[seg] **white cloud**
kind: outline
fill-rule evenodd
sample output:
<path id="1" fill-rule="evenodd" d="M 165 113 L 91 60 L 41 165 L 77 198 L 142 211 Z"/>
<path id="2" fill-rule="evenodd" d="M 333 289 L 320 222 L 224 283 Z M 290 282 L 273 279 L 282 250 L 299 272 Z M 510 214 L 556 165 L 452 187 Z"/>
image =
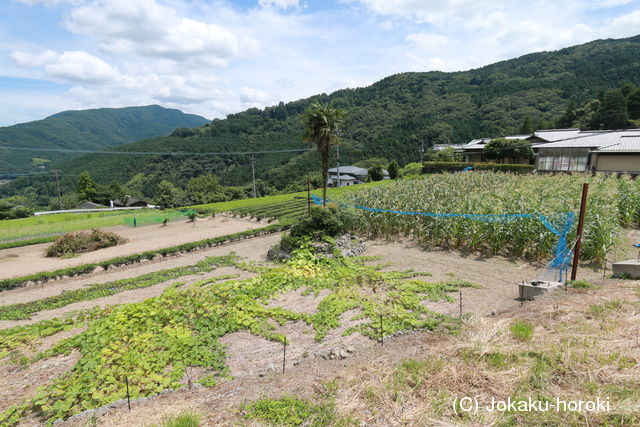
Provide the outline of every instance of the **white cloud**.
<path id="1" fill-rule="evenodd" d="M 255 41 L 248 38 L 241 38 L 221 26 L 180 16 L 175 9 L 160 4 L 153 0 L 99 0 L 73 10 L 66 21 L 67 28 L 76 33 L 98 37 L 101 49 L 110 53 L 121 55 L 153 57 L 180 60 L 195 58 L 201 62 L 217 66 L 225 66 L 231 58 L 239 55 L 240 51 L 256 51 Z"/>
<path id="2" fill-rule="evenodd" d="M 263 91 L 243 86 L 240 91 L 240 101 L 247 103 L 262 103 L 268 100 L 268 95 Z"/>
<path id="3" fill-rule="evenodd" d="M 79 4 L 83 2 L 83 0 L 16 0 L 21 3 L 26 4 L 30 6 L 35 6 L 33 5 L 41 4 L 47 7 L 55 6 L 61 4 Z"/>
<path id="4" fill-rule="evenodd" d="M 448 45 L 452 42 L 448 37 L 442 35 L 434 34 L 426 32 L 421 32 L 419 33 L 415 33 L 409 34 L 406 38 L 407 41 L 414 43 L 421 48 L 426 49 L 439 49 Z"/>
<path id="5" fill-rule="evenodd" d="M 15 51 L 11 52 L 10 56 L 18 65 L 26 67 L 42 67 L 48 76 L 58 79 L 71 82 L 104 83 L 112 83 L 119 79 L 120 75 L 117 69 L 101 59 L 91 55 L 83 51 L 69 51 L 61 53 L 49 50 L 35 54 L 19 51 Z"/>
<path id="6" fill-rule="evenodd" d="M 300 7 L 299 0 L 259 0 L 259 5 L 262 7 L 274 7 L 280 9 L 285 10 L 289 8 L 293 8 L 297 9 Z"/>
<path id="7" fill-rule="evenodd" d="M 640 26 L 640 10 L 636 10 L 627 14 L 619 16 L 610 20 L 605 26 L 602 37 L 613 37 L 611 36 L 622 37 L 632 36 L 638 34 Z"/>
<path id="8" fill-rule="evenodd" d="M 474 20 L 479 22 L 512 3 L 510 0 L 494 0 L 487 2 L 471 0 L 352 0 L 344 0 L 350 2 L 359 2 L 374 12 L 382 15 L 411 17 L 420 22 L 443 26 L 449 26 Z"/>

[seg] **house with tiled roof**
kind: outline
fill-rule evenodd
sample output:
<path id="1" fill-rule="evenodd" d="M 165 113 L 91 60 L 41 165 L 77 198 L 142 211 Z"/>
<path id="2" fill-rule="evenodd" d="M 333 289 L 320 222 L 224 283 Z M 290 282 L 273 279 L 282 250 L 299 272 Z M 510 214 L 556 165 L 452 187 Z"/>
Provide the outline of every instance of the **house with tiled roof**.
<path id="1" fill-rule="evenodd" d="M 595 171 L 599 172 L 640 174 L 640 129 L 630 129 L 628 130 L 615 130 L 581 131 L 574 133 L 568 138 L 560 139 L 550 142 L 536 144 L 532 147 L 537 154 L 536 159 L 536 168 L 540 171 Z"/>
<path id="2" fill-rule="evenodd" d="M 610 130 L 599 130 L 583 131 L 577 128 L 568 129 L 551 129 L 537 131 L 533 134 L 508 136 L 504 139 L 515 139 L 531 141 L 535 157 L 536 169 L 540 171 L 561 172 L 594 171 L 613 173 L 621 173 L 640 174 L 640 129 Z M 483 150 L 485 146 L 492 138 L 482 138 L 472 140 L 461 149 L 466 162 L 481 162 L 485 161 Z"/>

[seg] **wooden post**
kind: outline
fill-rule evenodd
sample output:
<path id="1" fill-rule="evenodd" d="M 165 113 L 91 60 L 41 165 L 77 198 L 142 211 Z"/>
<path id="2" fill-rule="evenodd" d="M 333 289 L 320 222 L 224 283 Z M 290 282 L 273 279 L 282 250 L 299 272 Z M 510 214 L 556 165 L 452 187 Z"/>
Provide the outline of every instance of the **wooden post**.
<path id="1" fill-rule="evenodd" d="M 459 310 L 460 318 L 462 318 L 463 311 L 462 300 L 462 292 L 460 289 L 459 294 Z"/>
<path id="2" fill-rule="evenodd" d="M 582 190 L 582 196 L 578 227 L 577 234 L 577 239 L 574 254 L 571 276 L 571 281 L 576 280 L 577 271 L 580 253 L 581 241 L 583 231 L 584 221 L 586 210 L 588 191 L 588 183 L 584 183 Z"/>
<path id="3" fill-rule="evenodd" d="M 381 344 L 383 347 L 384 343 L 383 326 L 383 316 L 381 313 L 380 318 L 380 334 Z"/>

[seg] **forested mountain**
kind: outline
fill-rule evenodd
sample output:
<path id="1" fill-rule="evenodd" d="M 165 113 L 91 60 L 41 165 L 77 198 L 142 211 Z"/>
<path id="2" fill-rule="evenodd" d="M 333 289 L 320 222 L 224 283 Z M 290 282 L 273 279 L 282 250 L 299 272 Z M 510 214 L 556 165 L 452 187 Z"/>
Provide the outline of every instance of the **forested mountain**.
<path id="1" fill-rule="evenodd" d="M 85 150 L 102 150 L 146 138 L 168 135 L 177 128 L 200 126 L 210 121 L 197 115 L 187 114 L 175 109 L 167 109 L 157 105 L 140 107 L 110 108 L 60 112 L 41 120 L 0 128 L 0 146 L 31 147 L 54 149 Z M 42 165 L 64 161 L 82 155 L 77 153 L 41 152 L 0 149 L 0 177 L 4 173 L 22 173 L 35 169 Z"/>
<path id="2" fill-rule="evenodd" d="M 119 147 L 118 151 L 209 152 L 266 150 L 303 148 L 301 112 L 313 101 L 334 102 L 335 106 L 346 110 L 346 123 L 342 131 L 341 164 L 347 164 L 371 158 L 395 159 L 401 164 L 420 160 L 419 147 L 440 143 L 462 143 L 477 137 L 489 137 L 518 132 L 525 121 L 535 129 L 551 127 L 566 113 L 569 105 L 580 108 L 608 89 L 618 89 L 626 82 L 640 85 L 640 35 L 632 38 L 600 40 L 551 52 L 534 53 L 464 72 L 403 73 L 388 77 L 368 87 L 342 90 L 259 110 L 255 108 L 220 119 L 195 129 L 179 129 L 170 136 L 145 140 Z M 99 183 L 108 183 L 114 180 L 124 183 L 136 174 L 136 188 L 150 198 L 159 182 L 165 179 L 184 188 L 188 179 L 212 171 L 225 185 L 243 185 L 251 180 L 251 156 L 128 156 L 99 154 L 79 158 L 62 164 L 64 188 L 72 189 L 80 171 L 88 170 Z M 256 155 L 256 176 L 279 189 L 303 183 L 306 174 L 319 171 L 317 153 Z M 38 194 L 53 191 L 53 181 L 29 177 L 0 188 L 5 195 L 33 187 Z"/>

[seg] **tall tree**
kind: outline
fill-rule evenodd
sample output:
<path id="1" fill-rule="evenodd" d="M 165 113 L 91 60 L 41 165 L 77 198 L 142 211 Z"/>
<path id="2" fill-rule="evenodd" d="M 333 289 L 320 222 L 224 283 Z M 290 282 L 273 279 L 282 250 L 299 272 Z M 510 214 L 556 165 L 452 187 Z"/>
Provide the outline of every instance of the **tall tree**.
<path id="1" fill-rule="evenodd" d="M 80 175 L 77 186 L 77 190 L 82 200 L 87 200 L 91 201 L 95 196 L 97 192 L 97 185 L 91 176 L 88 171 L 83 171 Z"/>
<path id="2" fill-rule="evenodd" d="M 392 160 L 394 161 L 391 161 L 388 167 L 388 171 L 390 179 L 394 180 L 398 178 L 399 170 L 399 166 L 396 160 Z"/>
<path id="3" fill-rule="evenodd" d="M 530 116 L 526 116 L 520 128 L 519 133 L 522 134 L 532 134 L 534 131 Z"/>
<path id="4" fill-rule="evenodd" d="M 311 104 L 304 112 L 303 119 L 305 130 L 303 140 L 311 146 L 315 145 L 322 158 L 323 198 L 323 206 L 326 206 L 326 193 L 328 177 L 329 161 L 330 150 L 332 146 L 339 144 L 340 140 L 338 133 L 340 127 L 344 121 L 344 110 L 334 108 L 333 103 L 323 104 L 316 101 Z"/>
<path id="5" fill-rule="evenodd" d="M 627 110 L 627 102 L 623 95 L 621 90 L 617 89 L 609 90 L 601 94 L 600 99 L 601 105 L 599 110 L 595 116 L 591 125 L 593 129 L 619 129 L 628 127 L 629 124 Z"/>

